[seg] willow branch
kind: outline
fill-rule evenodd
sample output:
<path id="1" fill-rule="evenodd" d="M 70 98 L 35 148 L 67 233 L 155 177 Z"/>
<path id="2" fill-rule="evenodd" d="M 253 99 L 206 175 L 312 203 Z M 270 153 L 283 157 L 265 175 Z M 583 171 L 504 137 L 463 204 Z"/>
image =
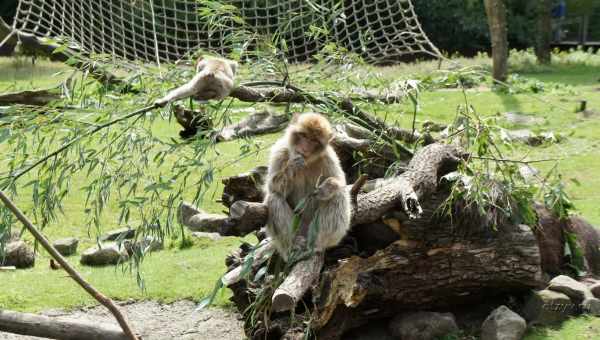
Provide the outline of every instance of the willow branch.
<path id="1" fill-rule="evenodd" d="M 133 117 L 138 116 L 152 110 L 158 106 L 152 105 L 140 109 L 126 115 L 113 120 L 95 127 L 89 131 L 83 134 L 78 136 L 62 146 L 34 163 L 18 173 L 12 176 L 13 181 L 15 181 L 35 168 L 49 160 L 51 158 L 56 156 L 69 148 L 82 139 L 91 135 L 103 129 L 111 126 L 115 124 Z"/>

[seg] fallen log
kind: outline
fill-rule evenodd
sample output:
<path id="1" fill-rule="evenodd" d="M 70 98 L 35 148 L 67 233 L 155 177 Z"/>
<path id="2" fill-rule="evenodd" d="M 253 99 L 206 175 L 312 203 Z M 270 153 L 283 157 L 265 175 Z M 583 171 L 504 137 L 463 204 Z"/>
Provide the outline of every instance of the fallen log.
<path id="1" fill-rule="evenodd" d="M 9 105 L 20 104 L 27 105 L 44 106 L 48 104 L 53 101 L 59 100 L 61 97 L 60 91 L 56 88 L 51 88 L 49 89 L 28 90 L 16 92 L 0 94 L 0 105 Z"/>
<path id="2" fill-rule="evenodd" d="M 63 340 L 128 340 L 130 338 L 124 334 L 122 330 L 113 326 L 75 320 L 56 318 L 52 318 L 35 314 L 23 313 L 5 310 L 0 310 L 0 331 L 5 332 L 23 335 Z"/>

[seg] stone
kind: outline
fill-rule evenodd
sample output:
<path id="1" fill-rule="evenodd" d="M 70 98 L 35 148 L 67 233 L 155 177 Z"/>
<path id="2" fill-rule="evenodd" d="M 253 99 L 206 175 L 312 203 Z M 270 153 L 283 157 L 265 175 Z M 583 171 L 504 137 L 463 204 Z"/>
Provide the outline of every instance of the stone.
<path id="1" fill-rule="evenodd" d="M 221 239 L 222 239 L 222 237 L 219 233 L 213 232 L 194 232 L 190 234 L 192 237 L 199 238 L 209 239 L 213 241 L 217 241 Z"/>
<path id="2" fill-rule="evenodd" d="M 135 229 L 128 227 L 124 227 L 107 232 L 106 234 L 100 237 L 100 241 L 104 242 L 107 241 L 115 241 L 119 239 L 123 240 L 124 239 L 130 239 L 134 237 L 135 235 Z"/>
<path id="3" fill-rule="evenodd" d="M 432 340 L 439 337 L 445 336 L 452 333 L 458 332 L 458 328 L 454 316 L 450 313 L 424 312 L 416 312 L 397 315 L 391 320 L 388 326 L 391 334 L 403 340 Z"/>
<path id="4" fill-rule="evenodd" d="M 554 325 L 563 321 L 570 315 L 577 313 L 577 305 L 571 302 L 568 296 L 562 293 L 545 289 L 547 290 L 535 291 L 533 292 L 528 299 L 523 309 L 523 315 L 527 321 L 537 325 Z"/>
<path id="5" fill-rule="evenodd" d="M 582 303 L 582 309 L 583 313 L 584 313 L 596 316 L 600 316 L 600 299 L 598 299 L 594 297 L 589 297 L 591 298 L 586 298 Z"/>
<path id="6" fill-rule="evenodd" d="M 521 340 L 526 330 L 527 325 L 525 320 L 506 306 L 502 305 L 493 311 L 486 319 L 482 325 L 481 340 Z"/>
<path id="7" fill-rule="evenodd" d="M 127 251 L 130 256 L 135 252 L 141 251 L 147 253 L 162 250 L 163 248 L 163 244 L 158 238 L 147 236 L 140 240 L 132 241 L 128 240 L 124 241 L 124 245 Z"/>
<path id="8" fill-rule="evenodd" d="M 517 125 L 534 125 L 543 124 L 546 120 L 542 117 L 536 117 L 532 115 L 528 115 L 520 112 L 507 112 L 503 114 L 504 119 L 509 123 Z"/>
<path id="9" fill-rule="evenodd" d="M 58 240 L 53 243 L 53 245 L 60 254 L 64 256 L 69 256 L 75 254 L 77 250 L 79 240 L 77 238 L 69 237 L 71 238 L 66 238 Z"/>
<path id="10" fill-rule="evenodd" d="M 600 300 L 600 282 L 597 282 L 590 286 L 590 290 L 594 297 L 599 298 Z"/>
<path id="11" fill-rule="evenodd" d="M 575 301 L 579 302 L 589 297 L 592 297 L 592 294 L 590 290 L 585 284 L 581 283 L 570 277 L 565 275 L 559 275 L 554 278 L 550 281 L 547 289 L 563 293 Z"/>
<path id="12" fill-rule="evenodd" d="M 129 256 L 124 246 L 120 247 L 115 242 L 110 242 L 99 245 L 101 247 L 95 246 L 90 248 L 84 251 L 81 256 L 80 262 L 85 265 L 96 266 L 109 265 L 113 265 L 127 260 Z"/>
<path id="13" fill-rule="evenodd" d="M 6 245 L 6 251 L 3 263 L 0 256 L 0 265 L 9 267 L 13 266 L 20 269 L 33 267 L 35 263 L 35 254 L 32 248 L 28 246 L 25 242 L 20 240 L 11 242 Z"/>

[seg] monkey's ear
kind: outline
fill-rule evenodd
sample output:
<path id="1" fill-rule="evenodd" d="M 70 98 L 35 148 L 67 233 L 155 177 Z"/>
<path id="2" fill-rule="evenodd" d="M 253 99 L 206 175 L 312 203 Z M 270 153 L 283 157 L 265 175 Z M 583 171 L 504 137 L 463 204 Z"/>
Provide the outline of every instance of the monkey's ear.
<path id="1" fill-rule="evenodd" d="M 236 74 L 238 67 L 238 63 L 235 61 L 229 61 L 229 64 L 232 70 L 234 76 L 235 74 L 236 76 Z"/>

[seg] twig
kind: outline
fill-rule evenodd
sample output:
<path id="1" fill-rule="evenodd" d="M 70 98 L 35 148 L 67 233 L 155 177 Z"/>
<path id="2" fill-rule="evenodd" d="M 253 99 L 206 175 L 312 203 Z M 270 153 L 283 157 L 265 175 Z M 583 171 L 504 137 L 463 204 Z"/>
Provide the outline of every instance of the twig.
<path id="1" fill-rule="evenodd" d="M 357 198 L 358 194 L 367 181 L 368 177 L 367 175 L 363 174 L 355 181 L 350 191 L 351 199 L 352 203 L 356 208 L 357 202 Z"/>
<path id="2" fill-rule="evenodd" d="M 0 189 L 0 199 L 4 204 L 23 224 L 35 238 L 44 248 L 82 288 L 95 299 L 109 310 L 117 320 L 123 331 L 131 340 L 138 340 L 138 338 L 134 333 L 128 322 L 126 317 L 112 300 L 103 294 L 87 282 L 64 258 L 37 229 L 32 223 L 12 201 Z"/>
<path id="3" fill-rule="evenodd" d="M 499 162 L 513 163 L 526 164 L 536 163 L 547 162 L 554 162 L 562 160 L 557 158 L 543 159 L 533 160 L 529 161 L 519 160 L 514 160 L 501 158 L 485 157 L 474 156 L 470 156 L 471 159 L 489 160 Z"/>
<path id="4" fill-rule="evenodd" d="M 96 126 L 95 128 L 83 134 L 78 136 L 51 153 L 35 162 L 35 163 L 31 165 L 17 174 L 13 176 L 13 181 L 15 181 L 22 176 L 48 160 L 64 151 L 80 140 L 99 131 L 100 130 L 111 126 L 119 122 L 129 119 L 129 118 L 143 114 L 157 107 L 156 105 L 151 105 L 135 111 L 122 117 L 113 120 L 104 124 Z"/>

